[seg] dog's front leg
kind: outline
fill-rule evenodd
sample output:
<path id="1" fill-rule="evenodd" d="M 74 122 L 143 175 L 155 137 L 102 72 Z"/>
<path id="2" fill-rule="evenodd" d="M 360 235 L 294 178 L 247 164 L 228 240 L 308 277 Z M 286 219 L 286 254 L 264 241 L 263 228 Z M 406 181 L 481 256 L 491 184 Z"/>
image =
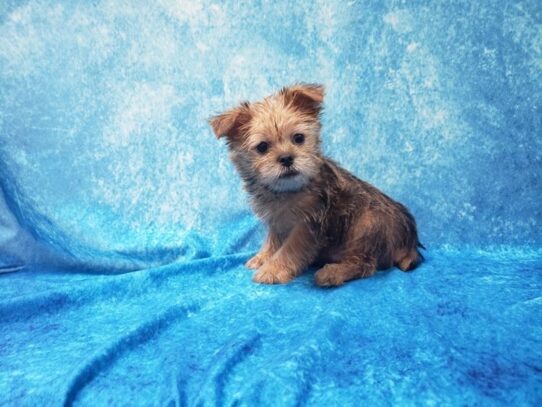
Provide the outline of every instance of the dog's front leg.
<path id="1" fill-rule="evenodd" d="M 313 262 L 316 257 L 318 250 L 317 240 L 308 226 L 302 223 L 295 226 L 279 248 L 258 270 L 252 279 L 256 282 L 268 284 L 283 283 L 287 283 L 302 272 L 307 266 Z"/>
<path id="2" fill-rule="evenodd" d="M 245 263 L 245 266 L 251 269 L 258 269 L 270 258 L 279 250 L 280 246 L 280 240 L 277 234 L 270 229 L 266 238 L 266 239 L 259 252 Z"/>

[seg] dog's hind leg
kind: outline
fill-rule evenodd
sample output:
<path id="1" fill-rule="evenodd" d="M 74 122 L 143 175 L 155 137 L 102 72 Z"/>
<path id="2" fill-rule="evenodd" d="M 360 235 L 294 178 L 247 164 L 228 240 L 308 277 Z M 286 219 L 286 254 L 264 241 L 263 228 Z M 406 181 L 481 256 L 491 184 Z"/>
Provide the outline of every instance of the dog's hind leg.
<path id="1" fill-rule="evenodd" d="M 403 249 L 398 251 L 395 255 L 394 263 L 400 270 L 405 271 L 409 271 L 413 270 L 422 262 L 423 258 L 422 256 L 416 248 L 410 249 Z"/>
<path id="2" fill-rule="evenodd" d="M 340 262 L 327 264 L 315 273 L 315 281 L 319 286 L 326 287 L 338 286 L 350 280 L 371 277 L 376 271 L 376 259 L 371 257 L 349 257 Z"/>

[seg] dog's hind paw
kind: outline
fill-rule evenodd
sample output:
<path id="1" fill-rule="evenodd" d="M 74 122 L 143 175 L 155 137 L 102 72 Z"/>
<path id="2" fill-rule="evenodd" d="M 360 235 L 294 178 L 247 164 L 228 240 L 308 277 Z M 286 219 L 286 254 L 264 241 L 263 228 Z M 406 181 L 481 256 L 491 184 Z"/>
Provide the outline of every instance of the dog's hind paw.
<path id="1" fill-rule="evenodd" d="M 315 280 L 316 284 L 322 287 L 333 287 L 342 285 L 345 281 L 345 279 L 341 272 L 339 267 L 327 265 L 315 273 Z"/>

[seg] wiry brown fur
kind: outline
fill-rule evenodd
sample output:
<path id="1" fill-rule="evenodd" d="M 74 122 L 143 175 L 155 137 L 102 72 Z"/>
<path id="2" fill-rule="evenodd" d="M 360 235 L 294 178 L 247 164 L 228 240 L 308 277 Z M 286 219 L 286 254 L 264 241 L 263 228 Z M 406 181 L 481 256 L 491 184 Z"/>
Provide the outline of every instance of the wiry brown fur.
<path id="1" fill-rule="evenodd" d="M 247 267 L 255 269 L 254 281 L 262 283 L 286 283 L 312 264 L 322 266 L 315 275 L 316 283 L 322 286 L 338 286 L 349 280 L 371 276 L 378 270 L 396 266 L 405 271 L 414 269 L 423 259 L 418 249 L 420 245 L 417 234 L 415 220 L 405 207 L 387 196 L 371 185 L 357 178 L 323 155 L 320 150 L 320 116 L 324 93 L 323 86 L 299 84 L 282 90 L 260 102 L 243 104 L 211 119 L 210 123 L 217 137 L 227 136 L 231 158 L 243 180 L 255 212 L 268 225 L 268 236 L 259 253 L 247 262 Z M 293 165 L 287 169 L 277 161 L 286 155 L 293 158 Z M 304 134 L 303 144 L 294 143 L 294 134 Z M 263 142 L 268 143 L 268 150 L 263 154 L 256 147 Z"/>

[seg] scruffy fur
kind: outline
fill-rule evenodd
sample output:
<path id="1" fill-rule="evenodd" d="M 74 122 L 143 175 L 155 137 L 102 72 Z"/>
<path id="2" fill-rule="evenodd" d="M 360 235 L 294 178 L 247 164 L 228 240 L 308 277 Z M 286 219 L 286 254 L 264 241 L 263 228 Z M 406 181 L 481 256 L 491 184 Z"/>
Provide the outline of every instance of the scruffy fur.
<path id="1" fill-rule="evenodd" d="M 406 207 L 390 198 L 371 185 L 357 178 L 323 155 L 320 149 L 320 117 L 325 90 L 320 85 L 298 84 L 281 90 L 259 102 L 243 104 L 211 119 L 210 123 L 217 138 L 226 136 L 231 158 L 239 173 L 250 196 L 253 209 L 268 227 L 268 235 L 259 253 L 247 262 L 245 266 L 257 270 L 253 278 L 255 282 L 271 284 L 288 282 L 309 266 L 316 265 L 321 267 L 315 274 L 315 282 L 321 286 L 338 286 L 349 280 L 371 276 L 378 270 L 396 266 L 404 271 L 413 270 L 422 260 L 415 221 Z"/>

